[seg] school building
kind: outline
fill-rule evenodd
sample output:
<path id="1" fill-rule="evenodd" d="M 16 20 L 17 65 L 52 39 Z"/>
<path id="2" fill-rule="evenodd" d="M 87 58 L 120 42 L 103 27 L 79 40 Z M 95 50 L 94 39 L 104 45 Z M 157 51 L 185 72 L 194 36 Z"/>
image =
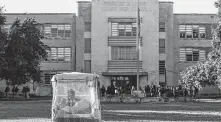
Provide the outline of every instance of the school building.
<path id="1" fill-rule="evenodd" d="M 41 41 L 51 47 L 48 60 L 41 63 L 41 84 L 32 83 L 33 91 L 37 90 L 39 95 L 43 96 L 51 94 L 50 78 L 57 73 L 74 71 L 92 73 L 96 73 L 100 75 L 101 85 L 108 86 L 112 83 L 120 87 L 125 87 L 126 82 L 132 86 L 136 86 L 137 59 L 136 54 L 136 34 L 137 0 L 94 0 L 90 1 L 78 1 L 78 17 L 73 13 L 29 13 L 25 14 L 13 13 L 3 13 L 7 18 L 6 27 L 6 31 L 17 17 L 22 21 L 28 17 L 34 18 L 42 25 L 40 26 L 46 37 Z M 173 2 L 160 2 L 157 0 L 140 0 L 141 34 L 141 47 L 139 59 L 140 79 L 140 85 L 142 88 L 146 85 L 165 85 L 170 86 L 177 85 L 182 70 L 200 60 L 204 60 L 211 46 L 212 33 L 212 29 L 217 22 L 217 18 L 215 14 L 174 14 L 173 9 Z M 217 92 L 214 88 L 210 88 L 206 91 Z"/>
<path id="2" fill-rule="evenodd" d="M 170 86 L 177 85 L 180 77 L 180 72 L 187 67 L 192 65 L 198 61 L 205 59 L 211 47 L 212 30 L 217 24 L 217 16 L 214 14 L 174 14 L 173 9 L 173 2 L 160 2 L 157 0 L 140 0 L 141 33 L 141 47 L 139 59 L 140 65 L 140 85 L 142 88 L 146 85 L 165 85 Z M 120 87 L 124 87 L 126 83 L 130 83 L 130 86 L 136 86 L 136 39 L 136 34 L 137 0 L 93 0 L 91 1 L 78 1 L 78 17 L 83 18 L 85 26 L 84 39 L 84 68 L 89 72 L 99 73 L 102 83 L 106 87 L 112 83 Z M 205 88 L 205 91 L 209 91 L 212 93 L 218 93 L 217 87 Z"/>

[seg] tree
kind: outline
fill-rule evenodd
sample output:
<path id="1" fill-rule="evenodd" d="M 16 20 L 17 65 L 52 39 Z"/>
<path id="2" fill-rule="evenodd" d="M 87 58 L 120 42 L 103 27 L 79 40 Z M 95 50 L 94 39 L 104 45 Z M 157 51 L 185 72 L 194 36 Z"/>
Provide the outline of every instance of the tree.
<path id="1" fill-rule="evenodd" d="M 208 85 L 217 85 L 220 89 L 221 87 L 221 10 L 221 0 L 215 2 L 215 7 L 219 9 L 218 13 L 218 17 L 219 19 L 217 28 L 213 29 L 213 38 L 211 42 L 212 44 L 212 48 L 210 52 L 209 52 L 206 60 L 197 62 L 196 64 L 187 68 L 182 72 L 181 73 L 181 80 L 178 82 L 182 85 L 187 88 L 190 88 L 190 86 L 194 86 L 200 88 L 204 87 Z"/>
<path id="2" fill-rule="evenodd" d="M 4 57 L 3 56 L 5 52 L 4 50 L 6 45 L 7 35 L 3 30 L 3 28 L 5 24 L 6 18 L 3 16 L 2 15 L 3 9 L 5 8 L 1 7 L 0 8 L 0 74 L 1 72 L 2 67 L 5 67 L 6 65 L 6 61 Z"/>
<path id="3" fill-rule="evenodd" d="M 14 84 L 22 84 L 27 82 L 31 80 L 32 78 L 35 82 L 38 78 L 36 77 L 39 72 L 40 72 L 40 68 L 39 66 L 41 61 L 46 59 L 47 57 L 47 50 L 50 48 L 42 42 L 40 40 L 44 37 L 39 29 L 39 24 L 34 20 L 36 19 L 28 18 L 21 24 L 20 19 L 16 19 L 11 26 L 9 34 L 6 34 L 6 38 L 1 39 L 1 42 L 5 42 L 3 44 L 2 52 L 1 56 L 2 58 L 2 62 L 5 61 L 3 66 L 2 64 L 0 68 L 1 69 L 0 76 L 1 79 L 5 79 L 11 81 L 13 85 Z"/>

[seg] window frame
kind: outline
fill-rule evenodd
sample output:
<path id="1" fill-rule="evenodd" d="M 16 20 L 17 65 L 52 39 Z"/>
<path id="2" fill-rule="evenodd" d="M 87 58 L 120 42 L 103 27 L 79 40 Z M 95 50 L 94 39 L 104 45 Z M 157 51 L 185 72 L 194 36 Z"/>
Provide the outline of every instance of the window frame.
<path id="1" fill-rule="evenodd" d="M 183 48 L 179 48 L 179 62 L 195 62 L 202 61 L 206 59 L 206 50 L 198 48 L 194 48 L 190 47 L 192 48 L 186 47 L 181 47 Z M 191 58 L 191 60 L 187 60 L 189 59 Z M 195 51 L 195 55 L 194 53 Z M 190 56 L 187 56 L 188 55 Z M 198 60 L 195 60 L 196 59 Z"/>
<path id="2" fill-rule="evenodd" d="M 159 54 L 164 54 L 166 51 L 166 39 L 159 39 Z M 161 43 L 163 43 L 163 46 L 161 48 Z"/>
<path id="3" fill-rule="evenodd" d="M 206 38 L 206 25 L 204 24 L 179 24 L 179 38 L 181 39 L 190 40 L 188 39 L 196 40 L 194 39 L 203 40 L 201 39 L 205 40 Z M 194 37 L 194 34 L 198 35 L 196 36 L 198 37 Z M 189 36 L 188 38 L 188 34 L 189 32 Z M 196 28 L 193 27 L 195 26 Z"/>
<path id="4" fill-rule="evenodd" d="M 159 25 L 159 32 L 166 32 L 166 23 L 164 22 L 160 22 Z"/>
<path id="5" fill-rule="evenodd" d="M 111 22 L 111 36 L 116 37 L 134 37 L 136 36 L 137 28 L 136 22 Z M 136 31 L 135 29 L 136 27 Z"/>
<path id="6" fill-rule="evenodd" d="M 133 61 L 137 59 L 136 52 L 136 46 L 111 46 L 111 60 L 121 61 L 124 60 L 129 60 Z"/>
<path id="7" fill-rule="evenodd" d="M 44 37 L 47 38 L 65 38 L 69 39 L 72 38 L 72 24 L 70 23 L 46 23 L 42 25 L 44 26 L 43 27 Z M 63 31 L 63 34 L 60 32 Z M 53 31 L 54 28 L 54 33 Z M 68 35 L 70 36 L 67 36 Z"/>
<path id="8" fill-rule="evenodd" d="M 84 53 L 91 53 L 91 38 L 84 38 Z"/>
<path id="9" fill-rule="evenodd" d="M 47 54 L 49 54 L 47 59 L 45 60 L 48 62 L 57 62 L 58 63 L 63 62 L 67 62 L 67 63 L 71 62 L 72 52 L 72 47 L 51 47 L 49 53 Z M 59 53 L 58 51 L 60 48 L 64 50 L 62 51 L 64 52 L 60 53 L 60 55 L 64 58 L 62 59 L 63 60 L 59 59 Z M 68 51 L 69 49 L 70 51 L 71 52 Z M 52 51 L 53 48 L 53 53 Z M 67 51 L 69 52 L 66 52 Z"/>
<path id="10" fill-rule="evenodd" d="M 159 75 L 165 75 L 166 61 L 164 60 L 159 60 Z"/>
<path id="11" fill-rule="evenodd" d="M 51 78 L 55 75 L 61 73 L 68 72 L 70 71 L 66 71 L 62 70 L 57 71 L 47 70 L 49 71 L 45 71 L 43 74 L 43 80 L 44 86 L 48 86 L 52 85 L 51 82 Z M 45 75 L 49 75 L 50 76 L 49 80 L 49 84 L 44 81 L 46 81 L 45 76 Z"/>

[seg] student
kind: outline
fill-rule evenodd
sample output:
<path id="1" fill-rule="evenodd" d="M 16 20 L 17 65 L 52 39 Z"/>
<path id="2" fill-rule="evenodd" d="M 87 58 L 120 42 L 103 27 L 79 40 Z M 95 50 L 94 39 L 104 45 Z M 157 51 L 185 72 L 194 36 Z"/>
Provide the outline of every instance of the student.
<path id="1" fill-rule="evenodd" d="M 105 95 L 106 90 L 104 86 L 105 85 L 102 85 L 101 92 L 101 96 L 104 97 Z"/>
<path id="2" fill-rule="evenodd" d="M 8 84 L 5 90 L 6 98 L 8 98 L 8 93 L 10 90 L 10 88 Z"/>

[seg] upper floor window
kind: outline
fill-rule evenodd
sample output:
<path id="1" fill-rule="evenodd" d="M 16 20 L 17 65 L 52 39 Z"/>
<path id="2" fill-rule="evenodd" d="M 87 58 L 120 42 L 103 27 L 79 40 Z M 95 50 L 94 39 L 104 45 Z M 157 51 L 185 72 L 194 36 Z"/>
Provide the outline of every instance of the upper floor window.
<path id="1" fill-rule="evenodd" d="M 112 47 L 111 48 L 111 54 L 112 60 L 135 60 L 137 59 L 136 54 L 136 47 L 134 46 L 114 46 Z"/>
<path id="2" fill-rule="evenodd" d="M 159 53 L 165 53 L 165 39 L 159 39 Z"/>
<path id="3" fill-rule="evenodd" d="M 165 74 L 165 61 L 159 61 L 159 74 Z"/>
<path id="4" fill-rule="evenodd" d="M 91 53 L 91 38 L 85 38 L 84 41 L 84 53 Z"/>
<path id="5" fill-rule="evenodd" d="M 206 27 L 201 25 L 181 25 L 179 26 L 180 38 L 195 39 L 205 39 L 206 37 Z"/>
<path id="6" fill-rule="evenodd" d="M 47 24 L 48 25 L 44 25 L 44 36 L 46 37 L 50 37 L 48 38 L 53 37 L 57 37 L 70 38 L 71 36 L 71 25 L 69 24 L 55 24 L 51 25 Z"/>
<path id="7" fill-rule="evenodd" d="M 159 25 L 159 32 L 165 32 L 165 23 L 164 22 L 160 22 Z"/>
<path id="8" fill-rule="evenodd" d="M 111 23 L 111 36 L 136 36 L 136 31 L 137 25 L 136 23 L 128 22 L 121 22 L 117 23 Z"/>
<path id="9" fill-rule="evenodd" d="M 85 30 L 86 32 L 90 32 L 91 30 L 91 22 L 85 22 Z"/>
<path id="10" fill-rule="evenodd" d="M 205 54 L 206 56 L 205 51 L 206 50 L 202 50 L 194 48 L 180 48 L 180 61 L 200 61 L 205 59 Z"/>
<path id="11" fill-rule="evenodd" d="M 51 48 L 50 52 L 49 50 L 48 53 L 48 60 L 54 62 L 70 62 L 71 60 L 71 48 Z"/>

